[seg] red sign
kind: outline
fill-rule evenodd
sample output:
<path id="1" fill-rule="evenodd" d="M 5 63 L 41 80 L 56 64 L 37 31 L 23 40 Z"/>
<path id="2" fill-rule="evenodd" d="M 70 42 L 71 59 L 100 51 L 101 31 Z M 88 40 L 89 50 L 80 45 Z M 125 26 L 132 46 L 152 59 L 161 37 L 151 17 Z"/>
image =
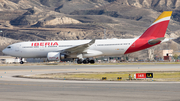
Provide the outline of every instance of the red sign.
<path id="1" fill-rule="evenodd" d="M 146 73 L 136 73 L 136 79 L 145 79 L 146 77 Z"/>

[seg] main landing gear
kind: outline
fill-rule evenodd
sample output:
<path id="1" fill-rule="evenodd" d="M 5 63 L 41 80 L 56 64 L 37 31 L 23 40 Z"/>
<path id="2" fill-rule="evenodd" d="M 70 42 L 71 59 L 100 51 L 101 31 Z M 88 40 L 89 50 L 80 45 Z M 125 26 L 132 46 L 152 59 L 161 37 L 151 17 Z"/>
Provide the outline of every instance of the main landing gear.
<path id="1" fill-rule="evenodd" d="M 88 58 L 83 60 L 82 59 L 78 59 L 77 62 L 79 64 L 83 64 L 81 63 L 85 64 L 89 64 L 88 63 L 94 64 L 95 62 L 93 59 L 89 60 Z"/>

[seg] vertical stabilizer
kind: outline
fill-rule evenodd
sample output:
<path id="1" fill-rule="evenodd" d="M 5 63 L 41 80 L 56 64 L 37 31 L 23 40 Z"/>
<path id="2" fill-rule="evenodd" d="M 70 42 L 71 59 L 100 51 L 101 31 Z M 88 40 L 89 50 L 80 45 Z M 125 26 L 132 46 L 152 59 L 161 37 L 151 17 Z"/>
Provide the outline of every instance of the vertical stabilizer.
<path id="1" fill-rule="evenodd" d="M 164 11 L 150 26 L 140 37 L 141 38 L 153 37 L 156 38 L 164 37 L 165 34 L 169 23 L 171 17 L 172 11 Z"/>
<path id="2" fill-rule="evenodd" d="M 161 43 L 162 40 L 163 42 L 165 34 L 170 20 L 172 13 L 172 11 L 164 11 L 150 26 L 139 38 L 135 40 L 135 42 L 131 44 L 131 45 L 126 51 L 124 54 L 126 54 L 141 50 L 151 47 L 155 45 L 157 45 Z"/>

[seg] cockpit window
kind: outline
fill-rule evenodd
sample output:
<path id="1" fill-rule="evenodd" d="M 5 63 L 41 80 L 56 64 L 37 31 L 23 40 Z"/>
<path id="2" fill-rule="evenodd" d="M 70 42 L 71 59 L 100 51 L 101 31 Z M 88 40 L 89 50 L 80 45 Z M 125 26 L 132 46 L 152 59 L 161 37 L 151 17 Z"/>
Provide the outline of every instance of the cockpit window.
<path id="1" fill-rule="evenodd" d="M 6 47 L 9 49 L 12 47 L 10 46 Z"/>

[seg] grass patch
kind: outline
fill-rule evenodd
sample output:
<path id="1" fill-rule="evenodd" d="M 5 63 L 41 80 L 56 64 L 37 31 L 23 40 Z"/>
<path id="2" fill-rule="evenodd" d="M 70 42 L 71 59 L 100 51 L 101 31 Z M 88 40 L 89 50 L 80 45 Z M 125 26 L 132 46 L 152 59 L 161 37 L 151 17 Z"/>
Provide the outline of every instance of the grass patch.
<path id="1" fill-rule="evenodd" d="M 132 78 L 134 78 L 134 74 L 137 73 L 153 73 L 154 77 L 153 78 L 154 81 L 180 81 L 180 72 L 113 72 L 105 73 L 101 73 L 97 72 L 99 73 L 61 73 L 47 74 L 35 75 L 31 77 L 40 78 L 57 79 L 75 80 L 102 80 L 102 77 L 106 77 L 108 79 L 106 80 L 112 81 L 116 81 L 117 79 L 117 77 L 122 77 L 122 81 L 129 81 L 129 74 L 131 74 Z M 152 81 L 152 79 L 146 79 L 144 80 L 138 80 L 141 81 Z"/>

